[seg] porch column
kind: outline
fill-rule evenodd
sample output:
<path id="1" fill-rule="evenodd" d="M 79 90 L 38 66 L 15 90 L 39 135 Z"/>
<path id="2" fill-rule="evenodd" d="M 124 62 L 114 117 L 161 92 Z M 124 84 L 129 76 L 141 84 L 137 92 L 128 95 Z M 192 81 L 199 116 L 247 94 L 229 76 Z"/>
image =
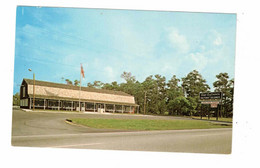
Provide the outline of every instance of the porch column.
<path id="1" fill-rule="evenodd" d="M 96 103 L 94 101 L 94 113 L 96 109 Z"/>
<path id="2" fill-rule="evenodd" d="M 71 111 L 73 111 L 73 100 L 71 103 Z"/>
<path id="3" fill-rule="evenodd" d="M 58 112 L 60 109 L 60 100 L 58 100 Z"/>
<path id="4" fill-rule="evenodd" d="M 44 111 L 45 109 L 45 104 L 46 102 L 44 98 L 44 100 Z"/>
<path id="5" fill-rule="evenodd" d="M 31 108 L 31 97 L 30 99 L 30 110 Z"/>
<path id="6" fill-rule="evenodd" d="M 132 109 L 131 111 L 132 107 L 131 105 L 130 108 L 130 113 L 132 113 Z"/>
<path id="7" fill-rule="evenodd" d="M 113 113 L 115 113 L 115 103 L 114 106 Z"/>
<path id="8" fill-rule="evenodd" d="M 123 104 L 122 106 L 122 114 L 123 112 Z"/>
<path id="9" fill-rule="evenodd" d="M 106 112 L 105 102 L 104 105 L 104 112 Z"/>

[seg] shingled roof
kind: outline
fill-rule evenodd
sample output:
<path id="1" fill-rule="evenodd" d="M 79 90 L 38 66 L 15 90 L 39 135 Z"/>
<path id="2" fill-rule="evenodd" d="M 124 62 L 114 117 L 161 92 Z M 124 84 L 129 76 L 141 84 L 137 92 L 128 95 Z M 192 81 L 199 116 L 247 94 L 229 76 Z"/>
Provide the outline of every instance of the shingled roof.
<path id="1" fill-rule="evenodd" d="M 61 88 L 67 89 L 78 90 L 80 89 L 79 86 L 70 85 L 66 84 L 57 83 L 49 82 L 45 81 L 35 80 L 35 85 L 42 86 L 52 87 Z M 120 91 L 116 91 L 110 90 L 100 89 L 88 87 L 81 87 L 81 88 L 82 91 L 95 92 L 99 93 L 110 94 L 126 96 L 133 96 L 131 95 Z M 27 84 L 32 85 L 33 85 L 33 80 L 31 79 L 23 79 Z"/>

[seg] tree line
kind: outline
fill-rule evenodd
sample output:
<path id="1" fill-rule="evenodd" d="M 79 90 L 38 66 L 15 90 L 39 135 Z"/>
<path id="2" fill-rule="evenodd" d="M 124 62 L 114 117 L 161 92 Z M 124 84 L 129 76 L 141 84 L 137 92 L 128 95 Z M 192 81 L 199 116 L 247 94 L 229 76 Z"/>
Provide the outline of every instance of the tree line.
<path id="1" fill-rule="evenodd" d="M 116 81 L 109 83 L 104 83 L 100 81 L 89 82 L 87 86 L 92 88 L 112 90 L 118 91 L 122 91 L 129 94 L 134 96 L 136 102 L 139 106 L 140 113 L 145 114 L 167 115 L 182 116 L 198 116 L 202 114 L 205 115 L 210 109 L 210 105 L 200 103 L 199 94 L 201 92 L 209 92 L 210 88 L 206 81 L 202 76 L 197 70 L 193 70 L 186 76 L 180 79 L 178 79 L 175 74 L 167 82 L 165 77 L 158 74 L 148 76 L 143 82 L 139 82 L 130 72 L 122 72 L 121 77 L 126 81 L 122 83 L 117 83 Z M 234 79 L 229 79 L 228 73 L 219 73 L 216 77 L 216 81 L 213 83 L 214 91 L 222 92 L 223 96 L 221 106 L 218 106 L 220 117 L 233 117 L 233 106 L 234 84 Z M 19 93 L 13 94 L 13 105 L 19 105 L 20 98 Z M 80 82 L 78 80 L 74 80 L 73 82 L 69 79 L 65 79 L 65 84 L 79 86 Z M 64 80 L 63 76 L 61 80 Z"/>
<path id="2" fill-rule="evenodd" d="M 139 82 L 130 72 L 122 72 L 121 77 L 126 81 L 123 83 L 117 83 L 116 81 L 109 83 L 104 83 L 100 81 L 89 82 L 87 85 L 89 87 L 101 89 L 113 90 L 118 91 L 122 91 L 129 94 L 134 96 L 136 102 L 139 106 L 140 113 L 147 114 L 167 115 L 184 116 L 198 116 L 205 113 L 210 110 L 210 105 L 201 104 L 199 98 L 199 92 L 209 92 L 210 88 L 206 81 L 202 76 L 197 70 L 193 70 L 186 76 L 180 79 L 178 79 L 174 74 L 171 79 L 167 81 L 165 77 L 158 74 L 148 76 L 143 82 Z M 219 112 L 220 117 L 233 117 L 233 105 L 234 83 L 234 79 L 229 79 L 228 73 L 221 73 L 216 76 L 217 80 L 213 83 L 214 91 L 223 92 L 223 98 L 220 106 L 218 106 L 220 113 Z M 65 79 L 66 84 L 78 86 L 80 81 L 74 79 L 74 83 L 68 79 Z"/>

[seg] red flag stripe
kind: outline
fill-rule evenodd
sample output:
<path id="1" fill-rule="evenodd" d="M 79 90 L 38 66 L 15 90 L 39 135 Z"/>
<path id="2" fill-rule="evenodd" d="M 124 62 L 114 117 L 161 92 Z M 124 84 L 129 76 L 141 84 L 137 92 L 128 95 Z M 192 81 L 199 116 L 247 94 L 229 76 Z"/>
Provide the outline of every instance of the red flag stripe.
<path id="1" fill-rule="evenodd" d="M 85 77 L 84 72 L 82 64 L 81 65 L 81 74 L 84 79 Z"/>

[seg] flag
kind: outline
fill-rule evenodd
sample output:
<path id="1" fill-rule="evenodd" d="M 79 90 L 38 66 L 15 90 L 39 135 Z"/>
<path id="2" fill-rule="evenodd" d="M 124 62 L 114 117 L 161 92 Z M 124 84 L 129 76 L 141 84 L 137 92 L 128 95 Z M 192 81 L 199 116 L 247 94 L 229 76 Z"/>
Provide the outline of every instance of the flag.
<path id="1" fill-rule="evenodd" d="M 81 65 L 81 74 L 84 79 L 85 77 L 84 72 L 82 64 Z"/>

